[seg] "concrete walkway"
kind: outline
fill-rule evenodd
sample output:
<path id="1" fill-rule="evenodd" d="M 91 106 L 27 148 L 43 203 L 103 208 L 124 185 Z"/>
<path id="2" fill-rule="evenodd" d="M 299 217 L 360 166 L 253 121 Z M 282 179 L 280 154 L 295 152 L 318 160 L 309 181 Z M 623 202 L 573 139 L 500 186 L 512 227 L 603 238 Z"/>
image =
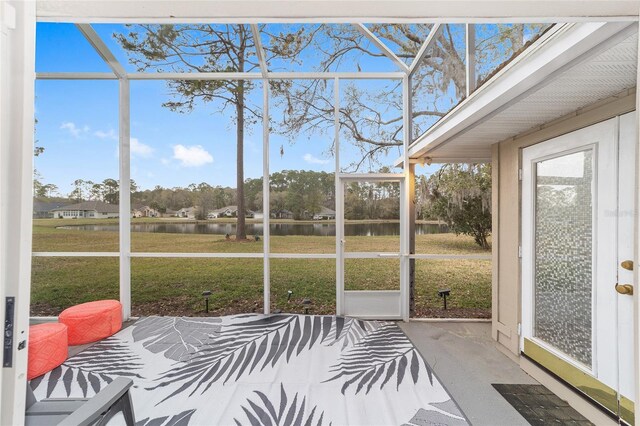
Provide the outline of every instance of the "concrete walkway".
<path id="1" fill-rule="evenodd" d="M 498 350 L 490 336 L 491 328 L 490 323 L 440 322 L 410 322 L 399 324 L 433 369 L 441 382 L 445 386 L 474 426 L 517 426 L 530 424 L 492 387 L 492 383 L 509 384 L 534 384 L 538 383 L 521 369 L 518 365 Z"/>

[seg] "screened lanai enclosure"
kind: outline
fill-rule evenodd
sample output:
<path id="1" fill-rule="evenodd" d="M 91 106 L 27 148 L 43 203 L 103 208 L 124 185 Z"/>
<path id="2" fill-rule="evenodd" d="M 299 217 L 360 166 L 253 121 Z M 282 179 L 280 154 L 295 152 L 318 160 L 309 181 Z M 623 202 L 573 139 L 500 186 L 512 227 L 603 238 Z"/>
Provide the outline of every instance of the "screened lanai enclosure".
<path id="1" fill-rule="evenodd" d="M 568 420 L 588 424 L 639 424 L 634 408 L 640 405 L 638 288 L 638 4 L 631 2 L 553 2 L 543 6 L 535 2 L 405 2 L 207 1 L 175 3 L 151 0 L 127 2 L 37 0 L 3 2 L 0 8 L 0 185 L 0 275 L 5 331 L 0 406 L 3 425 L 43 420 L 44 406 L 81 405 L 68 419 L 90 411 L 111 424 L 549 424 Z"/>
<path id="2" fill-rule="evenodd" d="M 279 312 L 352 315 L 366 318 L 407 320 L 411 316 L 491 317 L 491 294 L 490 217 L 491 181 L 487 153 L 473 154 L 443 169 L 474 172 L 478 178 L 460 197 L 478 203 L 479 215 L 485 215 L 484 247 L 468 235 L 457 235 L 434 209 L 439 189 L 432 182 L 448 159 L 409 161 L 409 146 L 529 45 L 558 28 L 548 24 L 352 24 L 138 25 L 38 23 L 36 50 L 36 129 L 31 314 L 49 317 L 76 303 L 109 298 L 122 300 L 125 317 L 152 315 L 214 315 L 257 312 Z M 449 291 L 445 310 L 441 290 Z"/>

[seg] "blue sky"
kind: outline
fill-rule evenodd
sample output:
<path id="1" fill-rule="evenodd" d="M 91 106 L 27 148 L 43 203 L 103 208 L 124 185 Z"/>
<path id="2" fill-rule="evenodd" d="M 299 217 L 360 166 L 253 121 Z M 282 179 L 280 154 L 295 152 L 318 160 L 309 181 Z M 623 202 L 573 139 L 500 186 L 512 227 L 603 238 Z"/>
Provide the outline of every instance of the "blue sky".
<path id="1" fill-rule="evenodd" d="M 132 152 L 131 175 L 141 188 L 150 189 L 157 185 L 165 187 L 184 187 L 192 183 L 206 182 L 212 185 L 235 186 L 235 128 L 231 111 L 217 113 L 214 105 L 202 105 L 186 115 L 173 112 L 161 105 L 171 98 L 163 81 L 131 81 L 131 138 Z M 63 196 L 68 193 L 75 178 L 96 181 L 118 177 L 118 86 L 116 81 L 40 81 L 36 85 L 36 112 L 38 121 L 36 138 L 45 151 L 34 163 L 44 183 L 55 183 Z M 69 24 L 38 23 L 37 29 L 36 70 L 40 72 L 73 71 L 108 72 L 108 68 L 76 28 Z M 301 134 L 293 142 L 275 134 L 271 134 L 270 165 L 271 172 L 287 169 L 300 169 L 333 172 L 336 164 L 329 151 L 334 130 L 330 129 L 327 134 Z M 262 125 L 258 122 L 245 132 L 245 178 L 262 177 Z M 125 31 L 123 26 L 101 24 L 93 26 L 128 71 L 137 71 L 128 63 L 127 55 L 112 38 L 112 33 Z M 396 71 L 393 63 L 385 58 L 374 58 L 359 63 L 363 71 Z M 316 59 L 311 51 L 302 57 L 302 65 L 279 63 L 278 68 L 285 70 L 311 70 Z M 348 141 L 343 140 L 341 151 L 343 164 L 353 160 L 357 154 Z M 248 96 L 257 104 L 262 104 L 260 87 Z M 361 81 L 357 84 L 364 89 L 376 87 L 380 82 Z M 383 161 L 388 165 L 400 154 L 396 151 Z M 418 172 L 431 173 L 437 166 L 421 168 Z M 346 63 L 342 69 L 352 71 L 353 64 Z M 272 114 L 279 115 L 278 108 L 272 107 Z"/>

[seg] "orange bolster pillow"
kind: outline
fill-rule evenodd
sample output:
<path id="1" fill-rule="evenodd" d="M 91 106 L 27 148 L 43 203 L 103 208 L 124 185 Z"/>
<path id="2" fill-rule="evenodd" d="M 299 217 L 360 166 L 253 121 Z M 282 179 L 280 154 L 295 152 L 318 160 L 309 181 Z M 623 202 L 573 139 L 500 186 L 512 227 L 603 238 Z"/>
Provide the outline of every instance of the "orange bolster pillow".
<path id="1" fill-rule="evenodd" d="M 68 341 L 69 345 L 77 345 L 89 343 L 97 341 L 113 335 L 121 329 L 122 325 L 122 307 L 121 303 L 115 300 L 102 300 L 100 301 L 90 302 L 77 305 L 64 310 L 59 316 L 59 322 L 65 324 L 68 328 Z"/>
<path id="2" fill-rule="evenodd" d="M 67 329 L 66 325 L 58 323 L 46 323 L 42 324 L 30 326 L 29 331 L 28 356 L 28 364 L 27 379 L 29 380 L 42 375 L 52 370 L 62 364 L 66 359 L 68 354 L 67 333 Z"/>

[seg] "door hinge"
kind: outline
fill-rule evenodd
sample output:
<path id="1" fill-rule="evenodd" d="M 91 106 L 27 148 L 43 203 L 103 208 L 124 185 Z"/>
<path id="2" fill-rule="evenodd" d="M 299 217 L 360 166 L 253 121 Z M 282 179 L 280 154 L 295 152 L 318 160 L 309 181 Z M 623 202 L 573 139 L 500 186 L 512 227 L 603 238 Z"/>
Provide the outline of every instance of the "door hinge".
<path id="1" fill-rule="evenodd" d="M 522 246 L 520 246 L 522 245 L 518 246 L 518 258 L 520 258 L 521 260 L 522 256 Z"/>
<path id="2" fill-rule="evenodd" d="M 522 181 L 523 177 L 523 171 L 522 169 L 518 169 L 518 180 L 521 181 Z"/>
<path id="3" fill-rule="evenodd" d="M 521 336 L 522 334 L 522 328 L 521 323 L 518 323 L 517 326 L 517 332 L 518 336 Z"/>

